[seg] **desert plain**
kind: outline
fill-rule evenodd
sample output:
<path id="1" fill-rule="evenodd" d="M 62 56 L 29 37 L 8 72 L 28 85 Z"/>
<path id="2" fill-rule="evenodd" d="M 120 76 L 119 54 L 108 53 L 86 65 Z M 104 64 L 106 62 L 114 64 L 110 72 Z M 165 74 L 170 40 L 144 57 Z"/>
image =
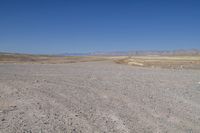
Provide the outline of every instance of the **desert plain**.
<path id="1" fill-rule="evenodd" d="M 4 56 L 0 60 L 0 133 L 95 133 L 200 133 L 200 80 L 199 57 L 60 57 L 30 57 L 24 56 L 22 57 Z"/>

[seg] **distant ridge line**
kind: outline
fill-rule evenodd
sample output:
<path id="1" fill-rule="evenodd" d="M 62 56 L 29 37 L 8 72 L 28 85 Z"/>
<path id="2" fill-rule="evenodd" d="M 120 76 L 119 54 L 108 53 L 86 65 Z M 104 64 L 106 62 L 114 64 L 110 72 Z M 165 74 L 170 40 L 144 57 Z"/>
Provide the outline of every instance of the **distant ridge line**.
<path id="1" fill-rule="evenodd" d="M 66 53 L 60 55 L 64 56 L 134 56 L 151 55 L 168 56 L 176 56 L 174 55 L 179 56 L 187 55 L 189 56 L 200 55 L 200 50 L 198 49 L 191 49 L 189 50 L 150 50 L 144 51 L 146 50 L 142 51 L 143 50 L 137 51 L 121 51 L 105 52 L 99 52 L 83 53 Z"/>
<path id="2" fill-rule="evenodd" d="M 0 55 L 21 55 L 40 56 L 143 56 L 147 55 L 162 56 L 200 56 L 200 49 L 193 49 L 185 50 L 179 49 L 181 50 L 145 50 L 127 51 L 119 51 L 103 52 L 97 52 L 79 53 L 71 53 L 53 54 L 36 54 L 24 53 L 20 53 L 0 52 Z"/>

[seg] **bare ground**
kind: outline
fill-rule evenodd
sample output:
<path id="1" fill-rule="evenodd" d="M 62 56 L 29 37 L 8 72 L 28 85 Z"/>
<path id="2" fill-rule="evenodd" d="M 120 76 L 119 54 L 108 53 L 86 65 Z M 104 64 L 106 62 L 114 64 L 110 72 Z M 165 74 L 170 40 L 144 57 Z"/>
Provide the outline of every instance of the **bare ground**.
<path id="1" fill-rule="evenodd" d="M 162 68 L 179 69 L 200 69 L 200 56 L 163 56 L 157 55 L 159 56 L 134 56 L 126 57 L 118 59 L 115 59 L 114 61 L 119 64 L 126 64 L 134 66 L 147 67 L 157 67 Z"/>
<path id="2" fill-rule="evenodd" d="M 119 133 L 200 133 L 200 70 L 178 70 L 170 69 L 148 68 L 136 67 L 116 64 L 108 61 L 104 62 L 94 62 L 67 64 L 0 64 L 0 133 L 11 133 L 15 132 L 19 133 L 23 132 L 30 133 L 53 133 L 57 132 L 70 133 L 110 133 L 114 132 Z"/>
<path id="3" fill-rule="evenodd" d="M 42 55 L 36 55 L 18 54 L 0 54 L 0 63 L 7 63 L 24 64 L 57 64 L 74 63 L 80 62 L 84 62 L 101 61 L 107 60 L 109 59 L 108 57 L 98 56 L 60 56 Z"/>

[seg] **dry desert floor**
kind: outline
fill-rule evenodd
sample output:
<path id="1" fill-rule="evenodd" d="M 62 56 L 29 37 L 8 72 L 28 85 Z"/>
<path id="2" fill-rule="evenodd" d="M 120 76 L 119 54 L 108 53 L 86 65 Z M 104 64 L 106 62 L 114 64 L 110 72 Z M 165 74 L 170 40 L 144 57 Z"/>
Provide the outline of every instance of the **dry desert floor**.
<path id="1" fill-rule="evenodd" d="M 99 61 L 97 62 L 84 62 L 65 64 L 0 64 L 0 133 L 78 133 L 200 133 L 200 70 L 194 70 L 184 69 L 180 70 L 176 69 L 148 68 L 118 64 L 108 61 Z"/>

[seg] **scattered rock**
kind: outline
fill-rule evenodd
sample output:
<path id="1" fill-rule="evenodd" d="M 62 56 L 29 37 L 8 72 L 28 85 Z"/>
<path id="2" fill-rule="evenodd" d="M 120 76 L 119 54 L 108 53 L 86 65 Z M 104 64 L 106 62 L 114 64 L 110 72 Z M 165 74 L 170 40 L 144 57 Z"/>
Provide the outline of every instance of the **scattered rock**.
<path id="1" fill-rule="evenodd" d="M 198 106 L 196 101 L 198 97 L 200 82 L 198 82 L 200 75 L 195 71 L 184 71 L 180 72 L 176 70 L 143 68 L 133 67 L 133 68 L 112 63 L 100 62 L 94 62 L 92 63 L 83 63 L 63 65 L 33 65 L 29 64 L 21 66 L 15 65 L 11 65 L 5 66 L 1 64 L 0 71 L 0 85 L 0 132 L 4 132 L 8 133 L 15 132 L 41 132 L 57 132 L 70 132 L 74 133 L 79 132 L 110 132 L 108 133 L 117 132 L 123 133 L 126 132 L 166 132 L 172 128 L 174 132 L 184 131 L 193 132 L 198 132 L 200 121 L 200 115 Z M 88 80 L 87 76 L 92 73 L 95 80 Z M 13 78 L 13 72 L 19 73 L 16 78 Z M 46 84 L 44 77 L 52 82 Z M 35 73 L 40 73 L 41 76 L 35 77 Z M 9 71 L 8 66 L 12 68 L 12 71 Z M 24 78 L 19 77 L 21 74 Z M 186 119 L 190 116 L 190 120 Z M 105 88 L 109 89 L 106 92 Z M 17 96 L 15 92 L 19 93 Z M 32 70 L 27 73 L 30 69 Z M 13 84 L 11 79 L 13 79 Z"/>

